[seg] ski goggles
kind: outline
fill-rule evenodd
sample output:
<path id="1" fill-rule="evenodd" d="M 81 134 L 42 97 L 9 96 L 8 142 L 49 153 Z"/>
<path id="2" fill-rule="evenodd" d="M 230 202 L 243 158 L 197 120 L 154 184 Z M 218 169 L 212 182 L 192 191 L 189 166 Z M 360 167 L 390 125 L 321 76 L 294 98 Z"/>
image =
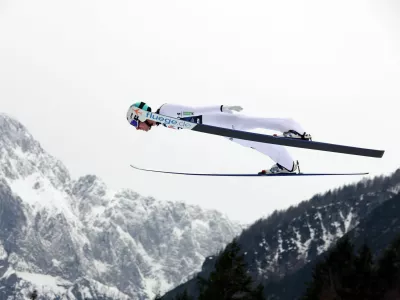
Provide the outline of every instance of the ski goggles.
<path id="1" fill-rule="evenodd" d="M 133 119 L 132 119 L 130 123 L 130 124 L 136 128 L 140 127 L 139 126 L 139 120 Z"/>
<path id="2" fill-rule="evenodd" d="M 139 122 L 141 121 L 134 119 L 132 119 L 130 123 L 130 124 L 136 128 L 140 127 L 139 126 Z M 154 125 L 152 124 L 147 120 L 143 123 L 145 123 L 150 127 L 151 127 Z"/>

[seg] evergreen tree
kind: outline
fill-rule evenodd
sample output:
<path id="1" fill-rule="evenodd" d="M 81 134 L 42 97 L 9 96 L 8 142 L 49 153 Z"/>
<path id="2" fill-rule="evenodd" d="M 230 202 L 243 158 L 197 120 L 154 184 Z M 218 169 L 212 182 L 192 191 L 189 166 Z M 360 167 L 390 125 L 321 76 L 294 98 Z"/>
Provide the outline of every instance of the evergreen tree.
<path id="1" fill-rule="evenodd" d="M 354 261 L 355 275 L 355 280 L 353 288 L 354 294 L 361 299 L 377 299 L 375 295 L 374 289 L 376 284 L 375 280 L 374 271 L 374 266 L 373 257 L 370 249 L 365 242 L 364 244 L 358 252 L 358 254 Z"/>
<path id="2" fill-rule="evenodd" d="M 332 299 L 351 299 L 352 287 L 355 283 L 354 273 L 354 265 L 355 257 L 353 251 L 353 247 L 346 236 L 337 242 L 336 246 L 330 251 L 324 261 L 318 263 L 313 270 L 312 281 L 309 285 L 302 299 L 304 300 L 311 300 L 324 299 L 328 300 Z"/>
<path id="3" fill-rule="evenodd" d="M 178 294 L 174 299 L 175 300 L 192 300 L 192 299 L 188 294 L 186 288 L 182 293 Z"/>
<path id="4" fill-rule="evenodd" d="M 378 278 L 376 287 L 378 291 L 377 293 L 383 298 L 383 295 L 389 294 L 397 294 L 397 299 L 400 298 L 400 287 L 399 289 L 400 281 L 400 237 L 397 237 L 391 244 L 384 252 L 382 256 L 378 261 L 377 271 L 376 278 Z M 396 299 L 396 296 L 393 296 L 389 299 Z"/>
<path id="5" fill-rule="evenodd" d="M 210 275 L 208 279 L 198 277 L 198 283 L 200 287 L 200 295 L 198 300 L 223 300 L 240 299 L 245 300 L 262 299 L 262 289 L 259 287 L 256 291 L 253 291 L 252 286 L 253 280 L 247 273 L 247 268 L 243 254 L 239 254 L 240 250 L 240 246 L 235 238 L 217 258 L 215 265 L 215 270 Z M 255 295 L 259 298 L 254 298 Z"/>
<path id="6" fill-rule="evenodd" d="M 260 283 L 256 288 L 251 294 L 251 300 L 266 300 L 266 297 L 264 295 L 264 286 Z"/>
<path id="7" fill-rule="evenodd" d="M 330 300 L 343 299 L 341 300 L 354 299 L 372 300 L 379 299 L 389 300 L 396 299 L 400 299 L 400 238 L 393 241 L 376 264 L 374 264 L 372 252 L 365 243 L 357 253 L 357 255 L 353 255 L 353 248 L 346 237 L 338 242 L 335 248 L 330 251 L 324 261 L 319 262 L 313 269 L 312 281 L 309 285 L 302 299 L 305 300 L 320 300 L 318 299 Z"/>

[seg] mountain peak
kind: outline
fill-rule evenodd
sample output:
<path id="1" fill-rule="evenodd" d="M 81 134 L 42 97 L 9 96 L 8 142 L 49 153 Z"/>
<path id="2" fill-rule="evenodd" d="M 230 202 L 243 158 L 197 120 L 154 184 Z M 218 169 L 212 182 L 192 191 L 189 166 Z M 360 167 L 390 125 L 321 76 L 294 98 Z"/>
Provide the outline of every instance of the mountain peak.
<path id="1" fill-rule="evenodd" d="M 6 179 L 14 181 L 20 179 L 24 179 L 31 176 L 40 177 L 45 177 L 56 187 L 62 187 L 70 181 L 70 177 L 69 173 L 63 164 L 57 159 L 46 153 L 39 143 L 32 135 L 22 123 L 5 113 L 0 113 L 0 175 L 4 176 Z"/>
<path id="2" fill-rule="evenodd" d="M 85 291 L 85 295 L 90 298 L 86 291 L 92 291 L 103 295 L 105 291 L 114 290 L 112 299 L 125 299 L 120 295 L 128 295 L 133 299 L 147 299 L 178 284 L 200 269 L 204 258 L 219 249 L 240 232 L 241 227 L 215 211 L 203 210 L 199 207 L 142 196 L 130 189 L 112 190 L 96 175 L 84 175 L 73 181 L 61 162 L 47 153 L 21 123 L 5 114 L 0 114 L 0 286 L 8 287 L 13 297 L 15 290 L 22 295 L 27 288 L 40 287 L 43 299 L 53 299 L 69 290 L 73 294 L 79 294 L 81 289 Z M 43 293 L 42 283 L 50 291 L 49 295 Z"/>
<path id="3" fill-rule="evenodd" d="M 28 131 L 24 125 L 15 119 L 8 115 L 0 112 L 0 133 L 1 131 L 0 140 L 0 144 L 5 148 L 10 148 L 14 149 L 19 148 L 23 152 L 33 151 L 37 152 L 38 150 L 43 151 L 43 150 L 39 144 L 32 136 Z"/>

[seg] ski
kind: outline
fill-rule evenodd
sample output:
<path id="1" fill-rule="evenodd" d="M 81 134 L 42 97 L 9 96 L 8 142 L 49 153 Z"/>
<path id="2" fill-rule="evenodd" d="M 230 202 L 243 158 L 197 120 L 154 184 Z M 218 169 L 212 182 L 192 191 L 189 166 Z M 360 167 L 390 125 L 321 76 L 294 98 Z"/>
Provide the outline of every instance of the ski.
<path id="1" fill-rule="evenodd" d="M 132 168 L 143 171 L 161 173 L 176 175 L 202 176 L 214 176 L 237 177 L 276 177 L 283 176 L 287 177 L 306 176 L 330 176 L 361 175 L 366 175 L 370 173 L 289 173 L 267 174 L 241 173 L 197 173 L 177 172 L 157 170 L 148 169 L 136 167 L 137 166 L 130 165 Z"/>
<path id="2" fill-rule="evenodd" d="M 372 149 L 350 146 L 336 144 L 323 142 L 309 141 L 269 135 L 223 128 L 210 125 L 200 124 L 151 112 L 145 111 L 138 108 L 134 108 L 135 113 L 138 114 L 138 118 L 140 121 L 144 121 L 148 119 L 162 124 L 169 128 L 193 130 L 199 132 L 227 137 L 264 143 L 275 144 L 285 146 L 316 150 L 346 154 L 352 155 L 372 157 L 377 158 L 381 158 L 385 151 L 381 150 Z"/>

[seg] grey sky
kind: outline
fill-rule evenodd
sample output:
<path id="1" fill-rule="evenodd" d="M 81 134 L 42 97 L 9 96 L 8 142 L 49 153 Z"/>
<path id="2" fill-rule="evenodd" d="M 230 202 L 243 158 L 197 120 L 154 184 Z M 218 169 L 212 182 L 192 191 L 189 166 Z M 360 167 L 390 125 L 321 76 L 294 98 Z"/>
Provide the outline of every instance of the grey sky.
<path id="1" fill-rule="evenodd" d="M 218 137 L 199 133 L 158 128 L 148 133 L 138 132 L 126 122 L 125 113 L 130 104 L 137 101 L 144 101 L 154 108 L 166 102 L 200 105 L 230 104 L 244 106 L 243 113 L 271 117 L 294 117 L 313 135 L 314 140 L 383 149 L 387 151 L 382 159 L 368 158 L 291 148 L 290 152 L 298 159 L 303 172 L 370 172 L 372 176 L 390 173 L 400 166 L 398 107 L 400 92 L 400 7 L 396 1 L 229 1 L 225 0 L 211 1 L 76 1 L 4 1 L 0 2 L 0 89 L 1 111 L 12 115 L 25 124 L 46 150 L 63 161 L 75 178 L 93 172 L 114 188 L 131 188 L 144 195 L 150 195 L 162 200 L 181 201 L 219 210 L 238 220 L 250 222 L 277 209 L 282 209 L 331 188 L 357 181 L 360 177 L 268 178 L 210 178 L 173 176 L 139 172 L 130 168 L 129 164 L 166 170 L 198 172 L 256 172 L 273 164 L 268 157 Z"/>

